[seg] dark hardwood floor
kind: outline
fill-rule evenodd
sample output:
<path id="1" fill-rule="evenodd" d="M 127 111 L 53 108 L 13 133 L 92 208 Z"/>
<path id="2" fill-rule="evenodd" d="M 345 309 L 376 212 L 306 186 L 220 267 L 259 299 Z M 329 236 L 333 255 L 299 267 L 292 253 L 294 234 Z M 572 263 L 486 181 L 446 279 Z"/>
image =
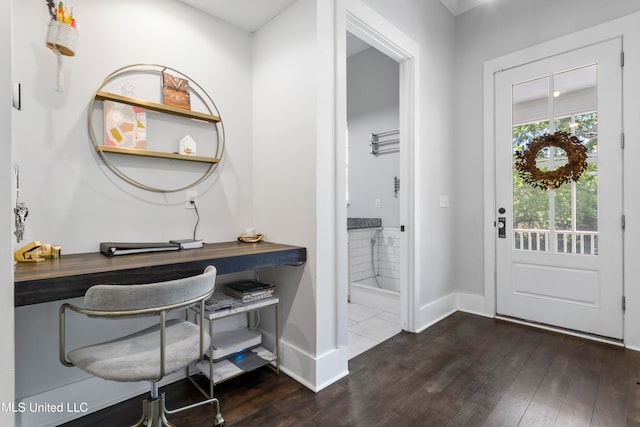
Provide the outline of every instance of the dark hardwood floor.
<path id="1" fill-rule="evenodd" d="M 458 312 L 419 334 L 402 333 L 349 361 L 350 375 L 315 394 L 284 374 L 277 376 L 267 367 L 215 386 L 227 426 L 521 426 L 640 426 L 640 353 L 621 348 L 496 320 Z M 102 427 L 130 425 L 137 421 L 141 411 L 140 396 L 65 425 L 76 427 L 83 426 Z M 168 419 L 181 427 L 212 426 L 213 408 L 203 407 L 174 415 Z M 186 379 L 164 388 L 170 408 L 200 398 L 192 385 Z"/>

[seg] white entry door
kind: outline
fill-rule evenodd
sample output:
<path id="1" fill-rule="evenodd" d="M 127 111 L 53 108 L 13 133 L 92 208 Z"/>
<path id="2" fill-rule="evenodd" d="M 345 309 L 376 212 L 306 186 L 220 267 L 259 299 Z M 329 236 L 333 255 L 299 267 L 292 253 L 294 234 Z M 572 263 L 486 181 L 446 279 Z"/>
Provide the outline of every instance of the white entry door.
<path id="1" fill-rule="evenodd" d="M 497 314 L 621 340 L 623 332 L 623 261 L 622 160 L 622 89 L 621 38 L 604 42 L 495 73 L 496 184 Z M 563 149 L 549 145 L 549 134 L 558 136 L 564 131 L 564 141 L 577 137 L 587 155 L 587 165 L 579 179 L 557 185 L 578 162 L 576 149 L 566 146 L 570 156 Z M 556 184 L 549 186 L 543 179 L 554 177 Z M 513 166 L 523 164 L 520 171 Z"/>

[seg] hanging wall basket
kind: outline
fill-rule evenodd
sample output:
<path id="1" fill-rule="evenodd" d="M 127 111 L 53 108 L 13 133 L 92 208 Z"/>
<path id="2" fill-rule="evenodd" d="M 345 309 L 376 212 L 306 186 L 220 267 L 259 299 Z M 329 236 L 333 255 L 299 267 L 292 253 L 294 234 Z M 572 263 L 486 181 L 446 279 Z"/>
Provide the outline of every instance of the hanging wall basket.
<path id="1" fill-rule="evenodd" d="M 76 28 L 63 22 L 53 20 L 49 22 L 46 40 L 46 46 L 53 51 L 65 56 L 75 56 L 75 52 L 78 36 Z"/>
<path id="2" fill-rule="evenodd" d="M 527 149 L 517 152 L 515 156 L 514 168 L 526 183 L 536 188 L 547 190 L 558 189 L 562 184 L 572 181 L 577 182 L 587 168 L 587 149 L 576 136 L 565 132 L 555 132 L 557 133 L 543 135 L 536 138 L 530 143 Z M 553 170 L 542 170 L 538 168 L 536 160 L 539 152 L 547 147 L 556 147 L 565 151 L 567 158 L 567 163 Z"/>

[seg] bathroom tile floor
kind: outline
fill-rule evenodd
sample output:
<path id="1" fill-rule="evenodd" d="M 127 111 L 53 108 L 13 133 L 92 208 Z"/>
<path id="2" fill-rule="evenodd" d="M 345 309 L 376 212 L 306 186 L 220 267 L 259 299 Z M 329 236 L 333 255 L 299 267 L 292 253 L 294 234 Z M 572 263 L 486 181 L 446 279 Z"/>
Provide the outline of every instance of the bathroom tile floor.
<path id="1" fill-rule="evenodd" d="M 348 339 L 349 359 L 354 357 L 382 342 L 401 332 L 400 319 L 399 313 L 391 313 L 357 304 L 348 303 L 349 318 Z"/>

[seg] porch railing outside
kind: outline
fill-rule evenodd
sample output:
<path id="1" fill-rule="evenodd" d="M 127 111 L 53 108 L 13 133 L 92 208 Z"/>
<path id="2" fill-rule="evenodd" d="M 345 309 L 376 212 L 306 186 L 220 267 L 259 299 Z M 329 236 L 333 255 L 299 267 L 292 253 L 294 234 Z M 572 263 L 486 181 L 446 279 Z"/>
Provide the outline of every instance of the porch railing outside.
<path id="1" fill-rule="evenodd" d="M 550 245 L 551 241 L 551 234 L 549 230 L 537 229 L 514 229 L 514 249 L 543 252 L 551 252 L 551 247 L 555 247 L 555 252 L 560 253 L 597 255 L 598 251 L 598 232 L 585 231 L 555 230 L 553 246 Z"/>

